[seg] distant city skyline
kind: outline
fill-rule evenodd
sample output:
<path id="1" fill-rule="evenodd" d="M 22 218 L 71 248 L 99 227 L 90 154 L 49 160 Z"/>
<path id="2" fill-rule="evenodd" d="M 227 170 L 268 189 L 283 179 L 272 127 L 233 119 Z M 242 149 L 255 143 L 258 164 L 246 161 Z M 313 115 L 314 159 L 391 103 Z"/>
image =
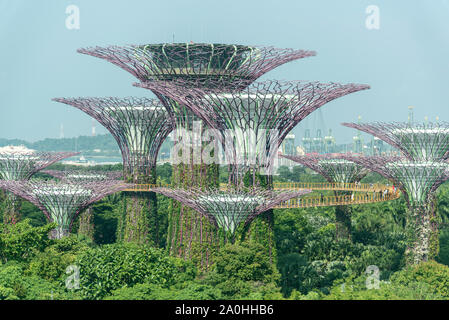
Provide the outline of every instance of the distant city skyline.
<path id="1" fill-rule="evenodd" d="M 133 0 L 124 2 L 75 0 L 54 2 L 49 0 L 33 1 L 0 1 L 0 32 L 2 43 L 0 77 L 0 138 L 25 140 L 33 142 L 47 138 L 59 138 L 62 124 L 65 138 L 92 134 L 92 119 L 80 111 L 51 101 L 52 97 L 105 96 L 154 96 L 147 90 L 133 87 L 134 77 L 115 66 L 99 59 L 82 55 L 75 51 L 80 47 L 171 42 L 204 42 L 261 45 L 317 51 L 317 56 L 288 63 L 268 73 L 260 79 L 313 80 L 324 82 L 357 83 L 369 84 L 371 89 L 332 101 L 310 116 L 293 130 L 298 146 L 306 128 L 321 123 L 326 131 L 331 128 L 338 144 L 351 143 L 356 131 L 342 126 L 340 122 L 356 122 L 360 114 L 362 122 L 375 121 L 407 121 L 408 106 L 414 106 L 414 121 L 423 121 L 426 115 L 431 122 L 438 116 L 440 120 L 449 121 L 447 82 L 449 73 L 449 55 L 449 1 L 439 0 L 430 2 L 397 0 L 393 2 L 354 0 L 340 2 L 329 0 L 307 1 L 227 1 L 226 6 L 214 1 L 184 1 L 156 2 Z M 373 5 L 379 8 L 379 29 L 368 29 L 366 23 L 370 14 L 365 10 Z M 79 8 L 79 29 L 67 27 L 67 20 L 72 13 L 68 6 Z M 95 122 L 95 134 L 100 135 L 108 132 L 99 124 Z M 361 134 L 365 141 L 370 136 Z"/>

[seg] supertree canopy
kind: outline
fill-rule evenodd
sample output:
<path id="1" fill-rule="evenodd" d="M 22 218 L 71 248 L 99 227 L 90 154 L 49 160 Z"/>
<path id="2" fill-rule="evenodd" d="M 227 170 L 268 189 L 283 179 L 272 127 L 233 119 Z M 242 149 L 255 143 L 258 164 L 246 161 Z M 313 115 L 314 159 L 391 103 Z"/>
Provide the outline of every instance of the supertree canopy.
<path id="1" fill-rule="evenodd" d="M 89 206 L 90 204 L 99 200 L 107 195 L 120 191 L 126 188 L 128 185 L 121 181 L 114 181 L 106 180 L 102 181 L 78 183 L 60 182 L 52 180 L 30 180 L 28 181 L 0 181 L 0 187 L 13 193 L 16 195 L 29 201 L 38 207 L 46 216 L 49 222 L 54 222 L 58 225 L 51 233 L 51 238 L 60 238 L 69 235 L 73 222 L 81 211 Z"/>
<path id="2" fill-rule="evenodd" d="M 8 146 L 0 148 L 0 179 L 7 180 L 28 180 L 37 172 L 50 165 L 65 158 L 66 158 L 79 154 L 72 152 L 41 152 L 30 149 L 23 146 Z M 20 200 L 16 198 L 13 194 L 6 192 L 5 197 L 5 206 L 3 212 L 3 222 L 7 224 L 16 223 L 20 218 Z"/>
<path id="3" fill-rule="evenodd" d="M 52 100 L 71 105 L 81 110 L 94 118 L 110 131 L 117 142 L 122 153 L 125 178 L 128 182 L 139 183 L 155 183 L 155 175 L 154 171 L 158 152 L 162 144 L 173 129 L 172 125 L 168 118 L 165 110 L 157 100 L 144 98 L 117 98 L 110 97 L 106 98 L 56 98 Z"/>
<path id="4" fill-rule="evenodd" d="M 403 157 L 387 156 L 344 155 L 345 159 L 358 163 L 380 174 L 393 182 L 404 194 L 408 205 L 407 226 L 409 242 L 407 251 L 409 263 L 418 263 L 430 259 L 435 258 L 438 252 L 438 224 L 435 210 L 436 200 L 435 191 L 442 183 L 449 179 L 449 164 L 438 161 L 413 161 Z"/>
<path id="5" fill-rule="evenodd" d="M 360 130 L 373 135 L 377 137 L 398 149 L 409 159 L 419 161 L 435 161 L 448 159 L 449 155 L 449 122 L 425 123 L 421 124 L 417 123 L 386 123 L 376 122 L 374 123 L 343 123 L 343 125 Z"/>
<path id="6" fill-rule="evenodd" d="M 246 225 L 259 214 L 272 208 L 278 204 L 292 198 L 299 197 L 312 191 L 310 190 L 302 190 L 286 192 L 278 192 L 270 190 L 260 189 L 250 189 L 249 191 L 237 190 L 228 190 L 224 191 L 216 190 L 209 190 L 203 191 L 199 189 L 190 189 L 192 190 L 179 189 L 157 188 L 155 191 L 177 200 L 190 207 L 211 220 L 213 224 L 220 228 L 233 240 L 236 230 L 242 223 Z"/>
<path id="7" fill-rule="evenodd" d="M 188 43 L 167 43 L 163 44 L 156 44 L 121 46 L 99 47 L 79 49 L 78 52 L 104 59 L 128 71 L 141 81 L 156 80 L 170 81 L 176 79 L 196 79 L 201 82 L 203 86 L 207 86 L 210 80 L 219 81 L 222 85 L 231 86 L 235 84 L 237 79 L 239 85 L 248 85 L 267 72 L 287 62 L 315 55 L 315 51 L 310 51 L 252 46 L 220 44 Z"/>
<path id="8" fill-rule="evenodd" d="M 225 153 L 230 164 L 248 167 L 256 155 L 264 160 L 258 165 L 266 165 L 265 157 L 275 154 L 286 135 L 302 120 L 312 112 L 328 102 L 345 95 L 370 88 L 366 85 L 308 82 L 297 81 L 285 82 L 275 81 L 255 82 L 244 89 L 235 89 L 223 86 L 210 80 L 211 88 L 204 88 L 196 81 L 148 81 L 137 85 L 151 90 L 162 95 L 161 99 L 169 109 L 175 109 L 173 102 L 187 106 L 194 114 L 219 133 L 218 138 L 225 149 Z"/>
<path id="9" fill-rule="evenodd" d="M 9 146 L 0 148 L 0 178 L 4 180 L 25 180 L 30 179 L 32 175 L 46 167 L 47 167 L 54 163 L 63 159 L 77 155 L 80 153 L 70 152 L 42 152 L 33 150 L 20 146 Z"/>
<path id="10" fill-rule="evenodd" d="M 328 182 L 335 183 L 350 183 L 359 182 L 370 171 L 361 165 L 341 158 L 340 154 L 310 154 L 312 155 L 298 156 L 293 156 L 283 155 L 282 157 L 286 158 L 301 164 L 322 175 Z M 346 205 L 336 206 L 336 240 L 347 239 L 351 239 L 351 224 L 352 208 Z M 334 191 L 336 196 L 347 195 L 351 193 L 346 191 Z"/>
<path id="11" fill-rule="evenodd" d="M 125 182 L 141 184 L 156 184 L 156 164 L 158 151 L 164 141 L 173 129 L 173 125 L 169 118 L 165 109 L 158 100 L 143 98 L 110 98 L 76 98 L 72 99 L 58 98 L 53 100 L 71 105 L 83 111 L 93 117 L 109 130 L 117 142 L 122 154 Z M 158 227 L 156 204 L 156 195 L 152 192 L 123 192 L 127 196 L 123 199 L 124 213 L 121 224 L 123 228 L 118 234 L 120 240 L 131 241 L 140 243 L 153 242 L 158 242 L 158 232 L 149 228 Z"/>
<path id="12" fill-rule="evenodd" d="M 352 183 L 357 182 L 364 178 L 369 171 L 368 169 L 361 165 L 341 158 L 340 154 L 309 154 L 311 155 L 299 156 L 282 155 L 282 157 L 291 160 L 307 167 L 323 176 L 328 182 L 335 183 Z"/>
<path id="13" fill-rule="evenodd" d="M 69 183 L 73 182 L 78 183 L 113 180 L 116 180 L 122 177 L 122 172 L 118 171 L 106 171 L 84 170 L 70 170 L 66 171 L 56 170 L 43 170 L 42 173 L 44 173 L 67 182 Z M 94 239 L 94 217 L 93 210 L 91 206 L 81 212 L 78 219 L 79 225 L 78 230 L 78 234 L 90 239 L 93 241 Z"/>

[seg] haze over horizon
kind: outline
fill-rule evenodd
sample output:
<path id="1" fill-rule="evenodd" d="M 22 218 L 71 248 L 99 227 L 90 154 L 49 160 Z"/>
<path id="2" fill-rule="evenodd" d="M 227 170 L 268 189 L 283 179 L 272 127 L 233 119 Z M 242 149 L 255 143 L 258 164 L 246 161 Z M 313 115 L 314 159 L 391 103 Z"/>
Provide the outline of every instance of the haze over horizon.
<path id="1" fill-rule="evenodd" d="M 171 42 L 192 42 L 232 43 L 312 50 L 317 51 L 317 56 L 286 63 L 259 79 L 308 80 L 312 81 L 369 84 L 371 89 L 346 96 L 330 102 L 293 130 L 298 143 L 306 127 L 321 126 L 331 128 L 338 144 L 350 142 L 357 131 L 341 126 L 340 122 L 354 122 L 360 114 L 362 121 L 406 121 L 410 104 L 414 106 L 414 119 L 422 122 L 427 115 L 431 122 L 437 116 L 442 120 L 449 121 L 448 101 L 449 47 L 449 2 L 445 0 L 428 2 L 418 1 L 382 1 L 348 0 L 343 3 L 330 0 L 306 1 L 242 1 L 230 0 L 225 3 L 216 1 L 189 1 L 175 0 L 168 2 L 133 0 L 119 3 L 103 0 L 42 1 L 0 0 L 0 32 L 3 48 L 0 54 L 0 138 L 25 140 L 32 142 L 46 138 L 59 138 L 61 122 L 64 127 L 64 136 L 68 138 L 91 133 L 92 119 L 77 109 L 51 101 L 55 97 L 100 96 L 141 96 L 154 97 L 150 91 L 132 86 L 136 80 L 132 75 L 112 64 L 97 58 L 79 54 L 75 51 L 80 47 Z M 71 30 L 65 26 L 67 5 L 76 5 L 80 11 L 80 30 Z M 369 5 L 377 5 L 380 11 L 380 29 L 371 31 L 364 25 L 368 15 L 365 11 Z M 100 124 L 96 123 L 96 134 L 108 133 Z"/>

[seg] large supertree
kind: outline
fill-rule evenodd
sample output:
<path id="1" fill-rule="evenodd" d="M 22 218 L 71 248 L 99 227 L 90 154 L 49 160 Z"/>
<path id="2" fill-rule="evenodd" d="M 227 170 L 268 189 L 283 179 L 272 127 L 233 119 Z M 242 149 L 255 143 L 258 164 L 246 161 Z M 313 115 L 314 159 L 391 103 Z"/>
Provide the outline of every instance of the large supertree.
<path id="1" fill-rule="evenodd" d="M 337 154 L 310 154 L 312 155 L 298 156 L 281 155 L 283 157 L 289 159 L 302 165 L 307 167 L 323 176 L 328 182 L 335 183 L 353 183 L 358 182 L 365 177 L 369 170 L 361 165 L 341 158 L 341 155 Z M 336 206 L 335 216 L 336 214 L 336 239 L 339 240 L 344 239 L 351 240 L 351 222 L 352 210 L 351 206 L 341 205 L 342 206 Z M 348 195 L 348 191 L 334 191 L 336 196 L 343 196 Z"/>
<path id="2" fill-rule="evenodd" d="M 24 199 L 29 201 L 38 207 L 46 216 L 49 222 L 57 223 L 57 227 L 51 231 L 50 238 L 59 239 L 69 235 L 73 222 L 79 214 L 92 203 L 97 201 L 109 194 L 124 190 L 128 185 L 122 181 L 110 180 L 77 183 L 64 181 L 46 180 L 33 180 L 10 181 L 0 180 L 0 188 L 7 190 Z"/>
<path id="3" fill-rule="evenodd" d="M 442 183 L 449 179 L 449 163 L 438 161 L 416 161 L 410 160 L 404 157 L 394 156 L 367 156 L 355 154 L 345 154 L 341 156 L 347 160 L 355 162 L 366 167 L 392 181 L 394 186 L 402 191 L 405 197 L 407 204 L 407 209 L 406 226 L 408 238 L 408 243 L 406 253 L 407 263 L 414 264 L 431 259 L 436 257 L 439 248 L 438 239 L 438 219 L 435 212 L 436 200 L 435 191 Z"/>
<path id="4" fill-rule="evenodd" d="M 56 98 L 52 100 L 71 105 L 81 110 L 94 118 L 104 126 L 112 134 L 120 148 L 123 160 L 123 173 L 125 182 L 139 184 L 156 184 L 156 164 L 158 151 L 164 141 L 173 129 L 173 125 L 165 109 L 158 100 L 145 98 L 109 98 Z M 124 192 L 125 196 L 123 201 L 124 211 L 123 219 L 125 219 L 123 232 L 118 234 L 120 240 L 142 243 L 149 242 L 154 244 L 158 242 L 156 195 L 152 192 Z"/>
<path id="5" fill-rule="evenodd" d="M 29 180 L 34 174 L 60 160 L 79 154 L 74 152 L 42 152 L 29 149 L 23 146 L 8 146 L 0 148 L 0 179 L 5 180 L 12 180 L 16 181 L 23 180 Z M 5 205 L 3 209 L 3 223 L 16 223 L 20 218 L 20 201 L 13 194 L 6 192 L 5 195 Z"/>
<path id="6" fill-rule="evenodd" d="M 449 122 L 424 123 L 404 122 L 394 122 L 390 123 L 378 122 L 372 123 L 343 123 L 344 126 L 357 129 L 373 135 L 401 151 L 409 159 L 417 161 L 436 161 L 448 159 L 449 155 Z"/>
<path id="7" fill-rule="evenodd" d="M 117 180 L 123 176 L 123 172 L 117 171 L 107 171 L 85 170 L 70 170 L 66 171 L 58 170 L 43 170 L 42 172 L 69 183 L 74 182 L 78 183 L 89 182 L 112 180 Z M 93 210 L 92 206 L 88 206 L 86 209 L 79 214 L 78 223 L 79 223 L 78 230 L 78 235 L 81 235 L 93 241 L 94 239 L 94 219 Z"/>
<path id="8" fill-rule="evenodd" d="M 287 62 L 315 55 L 315 51 L 310 51 L 227 44 L 166 43 L 141 45 L 98 47 L 79 49 L 78 52 L 104 59 L 118 66 L 134 75 L 139 81 L 143 82 L 156 80 L 161 81 L 172 81 L 178 79 L 195 79 L 201 87 L 215 86 L 219 82 L 220 87 L 233 88 L 243 88 L 267 72 Z M 168 244 L 170 253 L 183 257 L 190 256 L 191 244 L 201 246 L 201 234 L 213 232 L 214 228 L 208 221 L 187 208 L 173 202 L 169 219 Z M 184 145 L 184 159 L 189 160 L 178 163 L 173 166 L 172 183 L 174 187 L 188 188 L 192 187 L 211 188 L 218 187 L 218 165 L 204 163 L 201 156 L 197 161 L 193 159 L 195 154 L 203 154 L 192 149 L 203 149 L 203 144 L 190 146 L 189 158 Z M 195 130 L 194 125 L 199 119 L 185 106 L 170 100 L 165 106 L 177 128 L 184 128 L 188 130 Z M 158 98 L 165 101 L 170 99 L 155 92 Z M 175 144 L 179 145 L 184 143 L 175 135 Z M 206 127 L 202 126 L 199 130 L 201 135 Z M 197 219 L 202 219 L 202 223 L 198 223 Z M 199 228 L 192 228 L 198 224 Z"/>
<path id="9" fill-rule="evenodd" d="M 207 88 L 201 87 L 195 80 L 157 81 L 152 80 L 137 85 L 147 88 L 161 95 L 165 105 L 169 105 L 175 102 L 186 106 L 198 117 L 202 119 L 214 132 L 225 152 L 226 162 L 230 164 L 230 181 L 235 185 L 247 184 L 271 188 L 271 179 L 278 149 L 287 134 L 302 120 L 311 113 L 328 102 L 347 94 L 370 88 L 366 85 L 327 83 L 295 81 L 273 81 L 255 82 L 248 86 L 236 86 L 232 88 L 221 86 L 220 81 L 210 80 Z M 268 233 L 272 234 L 273 211 L 267 211 L 254 223 L 248 231 L 248 237 L 257 241 L 262 241 L 267 248 L 272 248 L 275 244 L 266 240 L 274 237 L 267 237 Z"/>

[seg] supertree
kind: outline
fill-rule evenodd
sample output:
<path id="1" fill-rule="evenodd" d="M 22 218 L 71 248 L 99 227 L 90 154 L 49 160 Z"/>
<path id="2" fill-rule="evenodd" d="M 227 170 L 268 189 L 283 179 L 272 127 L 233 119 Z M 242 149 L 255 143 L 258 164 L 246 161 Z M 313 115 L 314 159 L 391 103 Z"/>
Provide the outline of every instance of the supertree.
<path id="1" fill-rule="evenodd" d="M 335 183 L 353 183 L 358 182 L 365 177 L 369 170 L 359 164 L 341 158 L 340 154 L 310 154 L 312 155 L 298 156 L 281 155 L 284 157 L 307 167 L 323 176 L 328 182 Z M 342 206 L 336 206 L 335 216 L 336 214 L 336 240 L 346 239 L 351 240 L 351 222 L 352 210 L 351 206 L 341 205 Z M 336 196 L 343 196 L 348 195 L 348 191 L 334 191 Z"/>
<path id="2" fill-rule="evenodd" d="M 109 194 L 124 190 L 128 185 L 122 181 L 110 180 L 77 183 L 64 181 L 46 180 L 37 180 L 34 179 L 26 181 L 0 181 L 0 188 L 7 190 L 24 199 L 29 201 L 38 207 L 46 216 L 49 222 L 57 223 L 57 227 L 51 231 L 50 238 L 59 239 L 69 235 L 73 222 L 79 214 L 92 203 L 97 201 Z"/>
<path id="3" fill-rule="evenodd" d="M 375 122 L 373 123 L 344 123 L 342 125 L 360 130 L 375 136 L 401 151 L 408 159 L 419 161 L 436 161 L 449 159 L 449 122 L 443 122 L 431 123 L 395 122 L 391 123 Z"/>
<path id="4" fill-rule="evenodd" d="M 20 146 L 8 146 L 0 148 L 0 179 L 5 180 L 13 180 L 17 181 L 30 179 L 35 173 L 49 166 L 58 161 L 79 154 L 72 152 L 43 152 L 37 151 Z M 5 206 L 3 212 L 3 223 L 16 223 L 20 218 L 20 201 L 13 194 L 6 192 L 5 197 Z"/>
<path id="5" fill-rule="evenodd" d="M 116 180 L 122 177 L 123 172 L 117 171 L 108 171 L 82 170 L 71 170 L 67 171 L 55 170 L 43 170 L 42 173 L 44 173 L 67 182 L 69 183 L 74 182 L 78 183 L 111 180 Z M 86 209 L 79 214 L 78 222 L 79 224 L 78 231 L 78 235 L 81 235 L 93 241 L 94 239 L 94 219 L 93 210 L 92 206 L 88 206 Z"/>
<path id="6" fill-rule="evenodd" d="M 221 230 L 224 237 L 224 241 L 235 241 L 235 235 L 238 228 L 243 227 L 249 223 L 257 216 L 283 202 L 293 198 L 297 198 L 312 191 L 305 189 L 301 190 L 284 192 L 255 188 L 236 189 L 220 190 L 202 190 L 193 188 L 189 190 L 183 189 L 155 188 L 155 191 L 176 200 L 193 209 L 209 219 L 213 224 Z M 214 244 L 212 243 L 212 251 Z"/>
<path id="7" fill-rule="evenodd" d="M 394 186 L 400 189 L 404 194 L 407 204 L 406 231 L 407 229 L 408 243 L 406 253 L 407 263 L 414 264 L 434 258 L 438 252 L 438 221 L 435 211 L 436 197 L 435 193 L 437 188 L 445 181 L 449 179 L 449 164 L 438 161 L 416 161 L 410 160 L 404 157 L 394 156 L 366 156 L 354 154 L 343 154 L 344 158 L 362 165 L 392 181 Z"/>
<path id="8" fill-rule="evenodd" d="M 158 100 L 143 98 L 109 98 L 57 98 L 52 100 L 74 106 L 96 119 L 112 134 L 120 148 L 123 160 L 123 173 L 125 182 L 139 184 L 156 184 L 156 164 L 158 151 L 164 141 L 174 128 L 165 109 Z M 126 192 L 123 203 L 124 209 L 123 221 L 124 230 L 118 234 L 120 240 L 131 241 L 140 243 L 149 242 L 154 244 L 158 243 L 156 196 L 153 192 Z"/>
<path id="9" fill-rule="evenodd" d="M 221 81 L 209 80 L 206 88 L 197 80 L 174 80 L 169 82 L 153 80 L 134 85 L 143 87 L 157 93 L 165 105 L 172 109 L 177 105 L 183 105 L 190 109 L 197 117 L 202 119 L 214 132 L 219 142 L 224 149 L 227 161 L 230 165 L 230 182 L 236 185 L 243 184 L 270 187 L 272 174 L 278 149 L 287 134 L 303 119 L 312 112 L 330 101 L 347 94 L 370 88 L 366 85 L 309 82 L 295 81 L 287 82 L 275 81 L 255 82 L 248 86 L 244 83 L 233 87 L 222 86 Z M 248 237 L 257 241 L 262 241 L 268 249 L 275 245 L 266 239 L 274 239 L 266 234 L 272 233 L 273 211 L 267 211 L 248 229 Z"/>

